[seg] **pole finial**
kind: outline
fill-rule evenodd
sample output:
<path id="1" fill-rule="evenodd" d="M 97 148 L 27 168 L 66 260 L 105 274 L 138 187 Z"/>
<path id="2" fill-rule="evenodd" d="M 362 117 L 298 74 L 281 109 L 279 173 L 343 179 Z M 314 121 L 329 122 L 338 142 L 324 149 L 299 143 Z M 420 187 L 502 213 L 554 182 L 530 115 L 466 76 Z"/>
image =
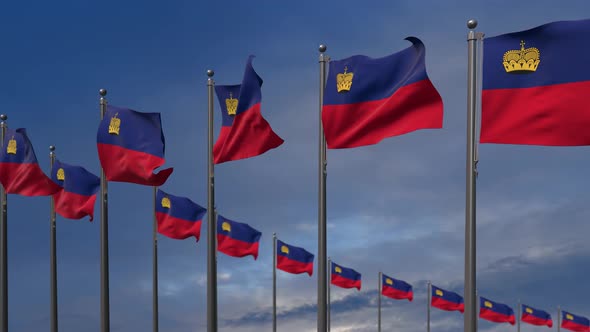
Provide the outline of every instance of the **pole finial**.
<path id="1" fill-rule="evenodd" d="M 473 19 L 470 19 L 467 23 L 467 27 L 471 30 L 476 28 L 478 23 L 477 20 Z"/>
<path id="2" fill-rule="evenodd" d="M 51 145 L 49 147 L 50 152 L 54 152 L 55 150 L 55 146 Z"/>
<path id="3" fill-rule="evenodd" d="M 323 53 L 327 50 L 327 46 L 323 44 L 320 44 L 318 50 L 319 48 L 319 52 Z"/>
<path id="4" fill-rule="evenodd" d="M 100 89 L 99 92 L 100 96 L 104 97 L 105 95 L 106 97 L 107 91 L 106 89 L 105 89 Z"/>
<path id="5" fill-rule="evenodd" d="M 207 69 L 207 73 L 206 71 L 208 77 L 210 77 L 210 78 L 214 76 L 214 71 L 210 69 L 208 71 Z"/>
<path id="6" fill-rule="evenodd" d="M 7 120 L 7 116 L 5 114 L 1 114 L 0 116 L 0 120 L 5 121 Z"/>

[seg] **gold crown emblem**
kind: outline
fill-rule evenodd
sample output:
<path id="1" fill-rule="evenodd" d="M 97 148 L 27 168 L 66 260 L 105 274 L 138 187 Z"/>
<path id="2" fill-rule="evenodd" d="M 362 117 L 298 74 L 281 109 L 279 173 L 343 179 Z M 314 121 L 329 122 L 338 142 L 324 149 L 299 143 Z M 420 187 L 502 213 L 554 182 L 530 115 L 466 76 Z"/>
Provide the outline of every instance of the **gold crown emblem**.
<path id="1" fill-rule="evenodd" d="M 17 150 L 17 143 L 13 135 L 12 137 L 9 141 L 7 147 L 7 154 L 15 154 L 16 156 Z"/>
<path id="2" fill-rule="evenodd" d="M 120 118 L 117 118 L 118 113 L 116 113 L 114 117 L 111 118 L 109 128 L 109 134 L 119 135 L 121 120 Z"/>
<path id="3" fill-rule="evenodd" d="M 335 272 L 338 273 L 342 273 L 342 269 L 338 266 L 335 267 Z"/>
<path id="4" fill-rule="evenodd" d="M 393 285 L 393 283 L 392 279 L 388 278 L 386 280 L 386 284 L 391 285 Z"/>
<path id="5" fill-rule="evenodd" d="M 289 254 L 289 248 L 287 246 L 283 245 L 281 248 L 281 252 L 287 254 Z"/>
<path id="6" fill-rule="evenodd" d="M 336 85 L 337 83 L 337 92 L 345 91 L 350 91 L 354 74 L 355 73 L 349 72 L 351 73 L 347 73 L 347 66 L 345 66 L 344 71 L 344 73 L 339 73 L 336 78 L 337 80 Z"/>
<path id="7" fill-rule="evenodd" d="M 163 197 L 161 201 L 161 203 L 162 207 L 167 208 L 171 208 L 171 202 L 169 198 L 167 197 Z"/>
<path id="8" fill-rule="evenodd" d="M 233 98 L 232 94 L 230 91 L 229 97 L 225 101 L 228 114 L 229 115 L 236 115 L 238 103 L 238 99 Z"/>
<path id="9" fill-rule="evenodd" d="M 65 179 L 65 173 L 63 168 L 59 168 L 57 171 L 56 175 L 57 179 L 57 180 L 62 181 L 66 180 Z"/>
<path id="10" fill-rule="evenodd" d="M 512 72 L 516 73 L 523 72 L 535 72 L 540 62 L 540 52 L 537 48 L 531 47 L 524 49 L 525 42 L 521 40 L 521 50 L 510 50 L 505 53 L 503 57 L 503 62 L 506 72 L 510 73 Z"/>
<path id="11" fill-rule="evenodd" d="M 528 313 L 532 314 L 533 312 L 534 311 L 530 308 L 526 308 L 525 312 L 526 311 Z"/>
<path id="12" fill-rule="evenodd" d="M 574 318 L 571 314 L 566 314 L 566 319 L 571 320 L 575 319 Z"/>
<path id="13" fill-rule="evenodd" d="M 484 304 L 485 307 L 492 308 L 492 303 L 488 301 L 485 301 Z"/>
<path id="14" fill-rule="evenodd" d="M 231 230 L 231 225 L 227 222 L 223 222 L 222 225 L 222 230 L 225 231 L 230 232 Z"/>
<path id="15" fill-rule="evenodd" d="M 437 289 L 435 292 L 436 295 L 439 296 L 443 296 L 443 292 L 442 291 Z"/>

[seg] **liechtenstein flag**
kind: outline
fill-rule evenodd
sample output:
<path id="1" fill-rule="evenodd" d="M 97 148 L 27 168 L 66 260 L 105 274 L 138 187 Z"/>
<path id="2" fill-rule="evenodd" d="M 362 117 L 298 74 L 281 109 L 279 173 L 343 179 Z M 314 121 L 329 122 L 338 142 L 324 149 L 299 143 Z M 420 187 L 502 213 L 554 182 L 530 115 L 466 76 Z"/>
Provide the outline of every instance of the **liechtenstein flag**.
<path id="1" fill-rule="evenodd" d="M 248 255 L 252 255 L 256 261 L 258 256 L 259 246 L 259 241 L 262 233 L 247 224 L 230 220 L 218 214 L 217 223 L 217 249 L 224 254 L 235 257 L 244 257 Z"/>
<path id="2" fill-rule="evenodd" d="M 222 115 L 222 124 L 220 134 L 213 148 L 214 164 L 254 157 L 262 154 L 281 145 L 284 141 L 274 132 L 269 124 L 263 117 L 261 113 L 261 88 L 263 81 L 257 74 L 252 66 L 252 60 L 255 56 L 249 56 L 241 85 L 219 85 L 214 87 L 220 104 Z"/>
<path id="3" fill-rule="evenodd" d="M 70 165 L 56 160 L 52 166 L 51 179 L 63 189 L 53 195 L 54 199 L 55 212 L 65 218 L 72 219 L 80 219 L 89 215 L 89 221 L 93 221 L 95 203 L 97 194 L 100 188 L 100 178 L 86 170 L 84 167 Z"/>
<path id="4" fill-rule="evenodd" d="M 463 297 L 458 294 L 454 292 L 448 291 L 433 285 L 431 287 L 431 306 L 447 311 L 460 311 L 462 314 L 464 311 L 464 302 Z"/>
<path id="5" fill-rule="evenodd" d="M 277 239 L 277 268 L 286 272 L 294 274 L 307 273 L 311 276 L 313 272 L 313 265 L 314 255 L 305 250 L 305 249 L 287 244 Z"/>
<path id="6" fill-rule="evenodd" d="M 0 180 L 7 194 L 16 194 L 26 196 L 50 196 L 62 189 L 45 175 L 39 166 L 31 143 L 24 128 L 14 129 L 6 128 L 4 141 L 0 154 Z"/>
<path id="7" fill-rule="evenodd" d="M 503 323 L 507 322 L 514 326 L 515 323 L 515 317 L 514 312 L 512 308 L 505 304 L 500 303 L 492 301 L 483 297 L 480 297 L 480 310 L 479 317 L 493 322 L 499 323 Z"/>
<path id="8" fill-rule="evenodd" d="M 100 122 L 97 135 L 97 143 L 99 159 L 108 181 L 119 182 L 125 182 L 151 186 L 161 186 L 173 172 L 173 168 L 167 168 L 154 175 L 154 170 L 165 163 L 164 155 L 165 145 L 164 135 L 162 131 L 160 113 L 144 113 L 108 105 L 102 121 Z"/>
<path id="9" fill-rule="evenodd" d="M 390 277 L 382 273 L 382 281 L 381 279 L 382 286 L 382 290 L 381 292 L 383 295 L 393 299 L 406 299 L 411 302 L 413 299 L 413 289 L 411 285 L 404 281 Z"/>
<path id="10" fill-rule="evenodd" d="M 402 135 L 421 129 L 437 129 L 443 126 L 443 105 L 442 98 L 427 76 L 425 62 L 425 47 L 417 37 L 407 37 L 413 45 L 401 51 L 381 58 L 370 58 L 361 54 L 344 59 L 330 62 L 322 110 L 322 122 L 328 149 L 350 148 L 376 144 L 386 138 Z"/>
<path id="11" fill-rule="evenodd" d="M 588 318 L 570 313 L 571 312 L 562 311 L 562 318 L 561 327 L 568 330 L 578 332 L 590 332 L 590 321 Z"/>
<path id="12" fill-rule="evenodd" d="M 361 288 L 361 274 L 353 269 L 344 267 L 333 262 L 331 264 L 331 284 L 344 288 L 357 288 L 360 292 Z"/>
<path id="13" fill-rule="evenodd" d="M 522 307 L 522 315 L 521 320 L 532 325 L 541 326 L 546 326 L 550 328 L 554 325 L 552 321 L 551 316 L 548 312 L 528 306 L 523 304 Z"/>
<path id="14" fill-rule="evenodd" d="M 157 224 L 158 233 L 173 239 L 185 239 L 189 237 L 194 236 L 197 242 L 199 241 L 202 222 L 203 217 L 208 210 L 195 203 L 188 198 L 184 197 L 171 195 L 159 189 L 156 194 L 155 209 L 155 213 Z"/>
<path id="15" fill-rule="evenodd" d="M 590 93 L 590 55 L 590 44 L 587 39 L 590 34 L 590 18 L 585 20 L 552 22 L 529 30 L 510 33 L 488 38 L 484 40 L 481 130 L 480 143 L 514 144 L 552 146 L 577 146 L 590 145 L 590 105 L 587 100 Z"/>

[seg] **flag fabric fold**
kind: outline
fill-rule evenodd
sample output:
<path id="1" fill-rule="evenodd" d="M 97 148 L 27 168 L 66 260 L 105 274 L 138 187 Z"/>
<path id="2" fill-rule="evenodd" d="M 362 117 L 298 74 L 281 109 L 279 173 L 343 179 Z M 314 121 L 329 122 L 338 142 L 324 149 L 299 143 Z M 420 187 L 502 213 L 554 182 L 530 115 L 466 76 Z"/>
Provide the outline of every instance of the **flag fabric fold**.
<path id="1" fill-rule="evenodd" d="M 362 55 L 358 55 L 330 62 L 322 110 L 322 122 L 328 149 L 351 148 L 376 144 L 384 139 L 405 134 L 422 129 L 437 129 L 443 126 L 443 103 L 440 95 L 428 77 L 425 65 L 425 45 L 416 37 L 407 37 L 413 45 L 401 51 L 381 58 L 372 58 Z"/>
<path id="2" fill-rule="evenodd" d="M 431 296 L 431 305 L 442 310 L 449 311 L 460 311 L 462 314 L 464 311 L 464 302 L 463 297 L 458 294 L 454 292 L 448 291 L 438 287 L 432 285 Z"/>
<path id="3" fill-rule="evenodd" d="M 590 332 L 590 320 L 587 318 L 582 316 L 576 315 L 566 311 L 562 311 L 561 327 L 568 330 L 576 332 Z"/>
<path id="4" fill-rule="evenodd" d="M 554 325 L 552 321 L 551 316 L 548 312 L 531 307 L 523 304 L 521 307 L 522 310 L 521 321 L 525 322 L 532 325 L 541 326 L 546 326 L 550 328 Z"/>
<path id="5" fill-rule="evenodd" d="M 342 288 L 357 288 L 360 292 L 361 288 L 361 274 L 353 269 L 344 267 L 333 262 L 331 264 L 331 284 L 338 286 Z"/>
<path id="6" fill-rule="evenodd" d="M 216 164 L 254 157 L 262 154 L 281 145 L 285 141 L 272 130 L 270 125 L 261 114 L 261 88 L 263 81 L 252 66 L 252 60 L 255 56 L 250 56 L 247 61 L 245 71 L 241 85 L 216 85 L 215 89 L 220 105 L 222 116 L 222 124 L 219 136 L 213 147 L 214 163 Z"/>
<path id="7" fill-rule="evenodd" d="M 404 281 L 390 277 L 382 273 L 382 281 L 381 279 L 382 287 L 382 295 L 386 296 L 393 299 L 406 299 L 411 302 L 413 299 L 413 289 L 411 285 Z"/>
<path id="8" fill-rule="evenodd" d="M 36 156 L 32 145 L 24 128 L 19 128 L 15 130 L 6 128 L 3 148 L 0 151 L 0 180 L 7 194 L 16 194 L 24 196 L 50 196 L 61 190 L 61 187 L 56 184 L 43 172 L 38 164 Z"/>
<path id="9" fill-rule="evenodd" d="M 277 239 L 277 268 L 286 272 L 294 274 L 307 273 L 311 276 L 313 272 L 313 267 L 314 255 L 302 248 L 290 245 Z"/>
<path id="10" fill-rule="evenodd" d="M 100 188 L 100 178 L 80 166 L 75 166 L 56 160 L 52 167 L 51 180 L 63 189 L 53 195 L 54 201 L 55 212 L 65 218 L 72 219 L 80 219 L 89 216 L 89 221 L 93 221 L 94 214 L 94 210 L 97 194 Z"/>
<path id="11" fill-rule="evenodd" d="M 590 145 L 590 107 L 586 96 L 590 94 L 590 61 L 567 61 L 568 54 L 575 54 L 576 59 L 590 59 L 590 46 L 587 39 L 590 34 L 590 18 L 586 20 L 553 22 L 527 30 L 486 38 L 483 56 L 482 109 L 480 143 L 515 144 L 549 146 L 577 146 Z"/>
<path id="12" fill-rule="evenodd" d="M 479 317 L 487 320 L 492 322 L 501 323 L 509 323 L 513 326 L 515 323 L 515 317 L 513 309 L 507 305 L 501 303 L 495 302 L 483 297 L 480 297 L 480 310 Z"/>
<path id="13" fill-rule="evenodd" d="M 218 251 L 230 256 L 237 257 L 244 257 L 250 255 L 257 259 L 259 251 L 259 241 L 261 236 L 261 232 L 253 228 L 247 224 L 230 220 L 218 214 L 217 223 L 217 245 Z"/>
<path id="14" fill-rule="evenodd" d="M 165 141 L 161 125 L 160 113 L 144 113 L 125 108 L 108 105 L 102 121 L 100 122 L 97 135 L 97 145 L 100 162 L 108 181 L 133 183 L 150 186 L 160 186 L 164 184 L 173 171 L 173 168 L 162 169 L 158 174 L 153 171 L 164 164 Z"/>
<path id="15" fill-rule="evenodd" d="M 207 212 L 206 208 L 202 207 L 185 197 L 171 195 L 159 189 L 156 191 L 155 211 L 158 233 L 173 239 L 183 240 L 189 237 L 194 236 L 197 242 L 199 241 L 202 222 L 203 217 Z"/>

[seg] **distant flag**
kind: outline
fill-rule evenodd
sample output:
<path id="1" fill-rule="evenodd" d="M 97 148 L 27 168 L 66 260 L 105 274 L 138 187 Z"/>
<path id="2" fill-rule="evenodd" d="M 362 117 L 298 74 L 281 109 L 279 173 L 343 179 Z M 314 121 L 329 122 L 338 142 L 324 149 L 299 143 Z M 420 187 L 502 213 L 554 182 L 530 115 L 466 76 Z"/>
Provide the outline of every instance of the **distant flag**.
<path id="1" fill-rule="evenodd" d="M 39 166 L 31 143 L 24 128 L 14 129 L 6 128 L 3 147 L 0 151 L 0 180 L 7 194 L 16 194 L 26 196 L 50 196 L 62 189 L 56 184 L 43 172 Z"/>
<path id="2" fill-rule="evenodd" d="M 514 326 L 515 323 L 515 317 L 514 312 L 512 308 L 505 304 L 500 303 L 492 301 L 483 297 L 480 297 L 480 310 L 479 317 L 493 322 L 499 323 L 503 323 L 507 322 Z"/>
<path id="3" fill-rule="evenodd" d="M 154 175 L 154 170 L 165 163 L 164 155 L 165 141 L 161 125 L 160 113 L 144 113 L 124 108 L 107 105 L 107 109 L 102 120 L 99 125 L 97 136 L 97 143 L 99 158 L 108 181 L 133 183 L 150 186 L 161 186 L 173 172 L 173 168 L 167 168 Z"/>
<path id="4" fill-rule="evenodd" d="M 56 160 L 52 166 L 51 179 L 63 189 L 54 194 L 55 212 L 68 219 L 80 219 L 89 215 L 89 221 L 93 221 L 95 203 L 98 190 L 100 189 L 100 178 L 86 170 L 84 167 L 70 165 Z"/>
<path id="5" fill-rule="evenodd" d="M 244 257 L 251 254 L 255 260 L 257 259 L 259 250 L 259 241 L 262 233 L 245 223 L 233 221 L 219 215 L 218 214 L 217 225 L 217 247 L 219 251 L 227 255 L 235 257 Z"/>
<path id="6" fill-rule="evenodd" d="M 344 267 L 333 262 L 331 264 L 331 284 L 338 286 L 342 288 L 357 288 L 360 292 L 361 288 L 361 274 L 353 269 Z"/>
<path id="7" fill-rule="evenodd" d="M 390 277 L 382 273 L 382 293 L 383 295 L 393 299 L 406 299 L 413 302 L 413 289 L 411 285 L 404 281 Z"/>
<path id="8" fill-rule="evenodd" d="M 561 327 L 568 330 L 578 332 L 590 332 L 590 321 L 588 318 L 570 313 L 562 310 L 562 318 Z"/>
<path id="9" fill-rule="evenodd" d="M 222 115 L 222 125 L 220 133 L 213 150 L 215 164 L 255 157 L 281 145 L 284 141 L 272 129 L 261 113 L 261 88 L 263 81 L 252 67 L 252 60 L 255 56 L 250 56 L 247 61 L 246 68 L 241 85 L 219 85 L 214 87 L 220 104 Z"/>
<path id="10" fill-rule="evenodd" d="M 432 284 L 431 303 L 432 306 L 446 311 L 460 311 L 462 314 L 464 311 L 464 302 L 463 297 L 458 294 L 454 292 L 448 291 L 433 285 Z"/>
<path id="11" fill-rule="evenodd" d="M 286 272 L 292 273 L 294 274 L 307 273 L 311 276 L 313 272 L 313 267 L 314 255 L 302 248 L 290 245 L 277 239 L 277 268 Z"/>
<path id="12" fill-rule="evenodd" d="M 553 321 L 552 323 L 551 315 L 545 311 L 533 308 L 527 305 L 522 304 L 522 315 L 521 320 L 527 323 L 538 326 L 546 326 L 550 328 L 553 326 Z"/>
<path id="13" fill-rule="evenodd" d="M 332 149 L 349 148 L 376 144 L 386 138 L 402 135 L 421 129 L 432 129 L 443 128 L 443 103 L 440 95 L 427 76 L 425 64 L 425 47 L 417 37 L 407 37 L 413 45 L 401 51 L 378 59 L 360 55 L 330 62 L 322 110 L 322 121 L 328 148 Z"/>
<path id="14" fill-rule="evenodd" d="M 177 239 L 181 240 L 193 236 L 199 242 L 202 222 L 203 217 L 207 211 L 202 207 L 185 197 L 171 195 L 159 189 L 156 192 L 155 212 L 157 223 L 157 229 L 159 233 L 173 239 Z"/>
<path id="15" fill-rule="evenodd" d="M 590 108 L 587 97 L 590 93 L 590 63 L 586 61 L 568 61 L 568 54 L 575 54 L 576 59 L 590 59 L 590 47 L 587 42 L 590 31 L 590 19 L 585 20 L 552 22 L 529 30 L 505 34 L 486 39 L 483 57 L 483 81 L 481 129 L 480 143 L 519 144 L 549 146 L 573 146 L 590 145 Z"/>

